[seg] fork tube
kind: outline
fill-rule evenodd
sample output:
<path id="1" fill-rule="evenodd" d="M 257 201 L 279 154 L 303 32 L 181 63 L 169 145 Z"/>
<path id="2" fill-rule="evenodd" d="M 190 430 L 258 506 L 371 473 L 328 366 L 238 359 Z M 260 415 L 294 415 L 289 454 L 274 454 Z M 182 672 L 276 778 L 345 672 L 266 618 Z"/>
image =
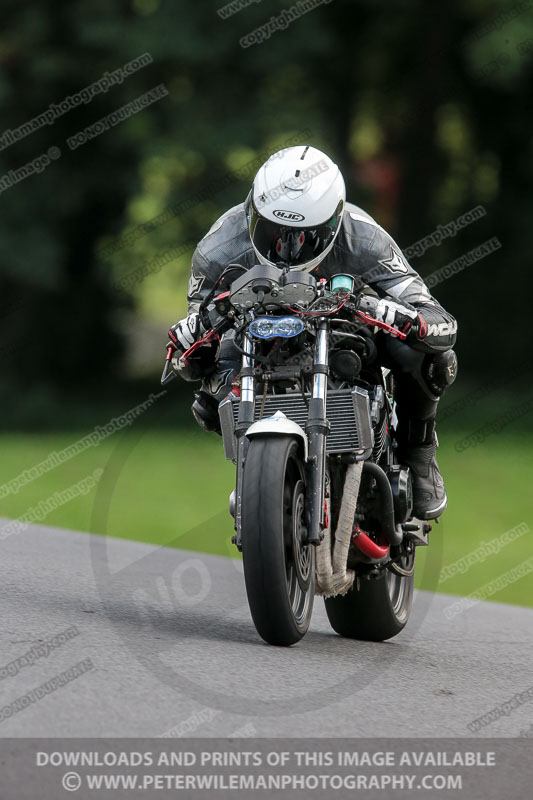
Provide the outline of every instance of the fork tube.
<path id="1" fill-rule="evenodd" d="M 326 319 L 320 318 L 315 349 L 315 356 L 314 367 L 320 366 L 328 368 L 328 352 L 327 343 L 328 323 Z M 324 407 L 324 418 L 326 413 L 327 379 L 327 374 L 322 371 L 315 371 L 313 379 L 313 390 L 312 397 L 323 401 Z"/>
<path id="2" fill-rule="evenodd" d="M 253 346 L 251 338 L 245 334 L 243 348 L 246 354 L 242 356 L 241 373 L 241 403 L 239 417 L 243 408 L 243 403 L 254 402 L 255 398 L 254 385 L 254 379 L 252 374 L 250 374 L 253 366 L 253 361 L 252 357 L 253 351 Z"/>
<path id="3" fill-rule="evenodd" d="M 328 363 L 328 341 L 329 321 L 323 317 L 318 320 L 314 362 L 313 367 L 313 384 L 312 397 L 309 404 L 309 412 L 306 428 L 309 446 L 308 471 L 307 514 L 308 532 L 306 541 L 310 544 L 319 544 L 322 538 L 322 531 L 324 519 L 324 493 L 325 475 L 326 437 L 330 428 L 326 415 Z"/>
<path id="4" fill-rule="evenodd" d="M 254 421 L 255 401 L 255 382 L 253 374 L 253 341 L 245 334 L 243 345 L 243 349 L 246 355 L 242 355 L 241 370 L 241 394 L 240 398 L 238 420 L 235 431 L 237 439 L 237 466 L 236 489 L 235 526 L 237 536 L 236 543 L 239 550 L 242 546 L 242 488 L 244 465 L 249 442 L 245 435 L 246 431 Z"/>

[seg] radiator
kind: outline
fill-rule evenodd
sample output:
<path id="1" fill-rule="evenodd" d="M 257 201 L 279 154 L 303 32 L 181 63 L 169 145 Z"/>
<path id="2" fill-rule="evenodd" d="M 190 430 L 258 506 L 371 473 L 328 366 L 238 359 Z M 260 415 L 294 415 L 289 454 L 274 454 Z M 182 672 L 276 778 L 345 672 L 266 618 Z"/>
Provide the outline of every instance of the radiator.
<path id="1" fill-rule="evenodd" d="M 360 387 L 349 389 L 329 390 L 327 396 L 327 418 L 331 426 L 326 441 L 326 453 L 340 453 L 372 449 L 374 442 L 369 409 L 368 393 Z M 307 405 L 300 392 L 290 391 L 285 394 L 267 395 L 261 417 L 262 395 L 257 395 L 255 403 L 255 420 L 272 416 L 278 411 L 282 411 L 287 418 L 301 426 L 305 432 L 308 415 Z M 219 409 L 226 454 L 226 458 L 233 460 L 236 456 L 234 429 L 238 417 L 239 399 L 229 395 L 220 405 Z M 308 403 L 311 395 L 306 392 L 306 399 Z"/>

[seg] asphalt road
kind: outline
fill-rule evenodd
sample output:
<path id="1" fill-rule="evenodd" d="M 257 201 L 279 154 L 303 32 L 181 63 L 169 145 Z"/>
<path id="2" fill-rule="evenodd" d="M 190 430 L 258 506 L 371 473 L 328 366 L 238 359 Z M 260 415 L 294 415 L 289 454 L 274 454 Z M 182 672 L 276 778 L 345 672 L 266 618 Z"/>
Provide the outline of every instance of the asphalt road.
<path id="1" fill-rule="evenodd" d="M 321 599 L 317 599 L 310 632 L 300 644 L 290 649 L 269 648 L 257 637 L 248 611 L 240 562 L 228 559 L 56 529 L 33 526 L 0 542 L 0 708 L 58 676 L 55 688 L 0 722 L 0 736 L 159 736 L 170 732 L 174 735 L 215 736 L 472 736 L 468 723 L 532 686 L 533 610 L 482 602 L 449 620 L 444 613 L 454 598 L 418 591 L 410 624 L 396 639 L 380 644 L 343 640 L 330 630 Z M 533 701 L 479 730 L 478 736 L 516 736 L 533 723 Z M 66 671 L 82 661 L 87 669 L 72 680 Z M 56 635 L 51 652 L 31 650 Z M 70 638 L 59 635 L 70 629 Z"/>

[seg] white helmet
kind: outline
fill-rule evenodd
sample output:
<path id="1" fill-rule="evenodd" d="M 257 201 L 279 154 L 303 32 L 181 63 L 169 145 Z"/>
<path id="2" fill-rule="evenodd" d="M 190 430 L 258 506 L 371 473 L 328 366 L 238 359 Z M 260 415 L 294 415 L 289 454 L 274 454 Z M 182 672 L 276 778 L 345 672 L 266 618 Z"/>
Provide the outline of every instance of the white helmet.
<path id="1" fill-rule="evenodd" d="M 345 184 L 339 168 L 326 154 L 310 145 L 286 148 L 274 153 L 258 171 L 246 203 L 246 209 L 251 240 L 260 263 L 275 265 L 286 265 L 293 268 L 308 271 L 315 269 L 331 250 L 341 225 L 345 199 Z"/>

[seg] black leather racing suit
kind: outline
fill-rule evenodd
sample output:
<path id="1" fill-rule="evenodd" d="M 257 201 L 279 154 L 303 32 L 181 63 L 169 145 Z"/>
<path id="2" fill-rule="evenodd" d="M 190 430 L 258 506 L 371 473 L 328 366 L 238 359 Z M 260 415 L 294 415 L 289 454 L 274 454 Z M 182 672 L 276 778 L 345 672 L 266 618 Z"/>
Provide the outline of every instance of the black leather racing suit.
<path id="1" fill-rule="evenodd" d="M 352 274 L 356 279 L 355 291 L 369 287 L 381 297 L 388 296 L 415 307 L 427 324 L 427 332 L 424 338 L 408 345 L 391 336 L 382 336 L 382 364 L 392 369 L 396 382 L 396 397 L 400 439 L 424 442 L 430 435 L 429 424 L 434 421 L 439 397 L 455 377 L 456 361 L 452 348 L 456 340 L 457 322 L 430 294 L 422 279 L 408 263 L 397 244 L 375 220 L 357 206 L 347 202 L 341 227 L 333 248 L 312 274 L 318 278 L 328 278 L 339 272 Z M 217 220 L 198 245 L 194 253 L 188 292 L 189 313 L 196 311 L 200 302 L 230 263 L 250 268 L 258 262 L 250 237 L 243 203 L 230 209 Z M 238 360 L 232 352 L 231 337 L 225 337 L 222 342 L 219 358 L 219 368 L 202 386 L 203 391 L 220 401 L 229 390 L 234 370 L 238 368 Z"/>

